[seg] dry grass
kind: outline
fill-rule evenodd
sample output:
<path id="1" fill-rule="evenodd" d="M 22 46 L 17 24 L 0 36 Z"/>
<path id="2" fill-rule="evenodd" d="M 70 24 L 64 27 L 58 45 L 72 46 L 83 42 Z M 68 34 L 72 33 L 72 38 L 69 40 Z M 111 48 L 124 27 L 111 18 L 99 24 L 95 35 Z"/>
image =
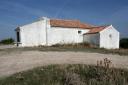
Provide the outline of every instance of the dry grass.
<path id="1" fill-rule="evenodd" d="M 128 70 L 124 69 L 120 69 L 112 68 L 111 65 L 112 62 L 109 59 L 105 58 L 104 60 L 100 60 L 97 62 L 97 66 L 85 65 L 81 64 L 67 65 L 52 65 L 43 67 L 35 68 L 35 69 L 23 72 L 21 72 L 6 78 L 0 79 L 0 85 L 128 85 Z"/>
<path id="2" fill-rule="evenodd" d="M 111 54 L 126 55 L 128 55 L 128 49 L 111 49 L 107 50 L 109 49 L 99 48 L 97 47 L 88 43 L 81 43 L 77 44 L 58 44 L 51 46 L 47 46 L 49 47 L 45 46 L 31 47 L 27 47 L 19 48 L 12 46 L 8 46 L 12 48 L 7 48 L 7 45 L 5 49 L 1 49 L 0 47 L 0 51 L 12 52 L 19 51 L 34 51 L 32 50 L 41 51 L 70 51 L 77 52 L 75 51 L 80 52 L 89 52 L 98 53 Z"/>

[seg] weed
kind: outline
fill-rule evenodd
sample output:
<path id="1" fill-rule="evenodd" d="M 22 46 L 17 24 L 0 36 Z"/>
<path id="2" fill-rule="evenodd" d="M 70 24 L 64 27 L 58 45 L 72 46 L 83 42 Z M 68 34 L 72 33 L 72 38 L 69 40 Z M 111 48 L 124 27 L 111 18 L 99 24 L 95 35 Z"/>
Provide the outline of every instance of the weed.
<path id="1" fill-rule="evenodd" d="M 102 59 L 102 64 L 100 64 L 97 66 L 85 65 L 81 64 L 69 65 L 52 65 L 43 67 L 39 67 L 28 71 L 18 73 L 6 78 L 1 78 L 0 81 L 0 85 L 128 85 L 128 70 L 126 69 L 117 69 L 110 66 L 108 66 L 109 60 L 110 59 L 104 59 L 103 61 Z M 109 65 L 111 65 L 110 63 Z"/>

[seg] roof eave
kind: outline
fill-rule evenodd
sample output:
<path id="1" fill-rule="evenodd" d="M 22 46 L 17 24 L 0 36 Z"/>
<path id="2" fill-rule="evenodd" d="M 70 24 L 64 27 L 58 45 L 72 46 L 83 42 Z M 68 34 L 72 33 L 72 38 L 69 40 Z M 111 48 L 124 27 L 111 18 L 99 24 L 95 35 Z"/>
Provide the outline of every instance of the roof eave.
<path id="1" fill-rule="evenodd" d="M 70 28 L 81 29 L 90 29 L 88 28 L 84 28 L 74 27 L 70 27 L 66 26 L 68 27 L 58 26 L 50 26 L 53 27 L 59 27 L 66 28 Z"/>
<path id="2" fill-rule="evenodd" d="M 18 27 L 14 30 L 17 31 L 21 30 L 20 29 L 20 27 Z"/>
<path id="3" fill-rule="evenodd" d="M 96 32 L 94 33 L 86 33 L 82 35 L 94 34 L 97 34 L 101 32 Z"/>

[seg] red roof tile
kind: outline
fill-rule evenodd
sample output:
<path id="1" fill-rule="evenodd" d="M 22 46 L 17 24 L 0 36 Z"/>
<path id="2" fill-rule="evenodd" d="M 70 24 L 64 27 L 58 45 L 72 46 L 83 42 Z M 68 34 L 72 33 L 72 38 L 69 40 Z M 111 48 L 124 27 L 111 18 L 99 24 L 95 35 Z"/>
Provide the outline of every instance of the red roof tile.
<path id="1" fill-rule="evenodd" d="M 63 20 L 55 19 L 51 19 L 50 21 L 50 25 L 53 27 L 63 27 L 67 28 L 65 27 L 72 28 L 79 28 L 88 29 L 92 27 L 92 25 L 85 24 L 80 22 L 81 21 L 73 20 Z"/>
<path id="2" fill-rule="evenodd" d="M 106 28 L 108 26 L 98 26 L 100 27 L 95 27 L 91 28 L 89 32 L 85 33 L 86 34 L 93 34 L 98 33 Z"/>

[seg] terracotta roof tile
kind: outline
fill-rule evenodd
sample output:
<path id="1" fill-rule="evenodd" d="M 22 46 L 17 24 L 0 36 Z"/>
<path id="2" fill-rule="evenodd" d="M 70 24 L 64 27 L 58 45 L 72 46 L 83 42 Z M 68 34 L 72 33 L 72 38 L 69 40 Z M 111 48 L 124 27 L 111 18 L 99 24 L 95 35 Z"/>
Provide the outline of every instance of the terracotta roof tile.
<path id="1" fill-rule="evenodd" d="M 63 27 L 67 28 L 65 27 L 72 28 L 79 28 L 88 29 L 92 27 L 92 25 L 85 24 L 80 22 L 81 21 L 75 20 L 63 20 L 55 19 L 51 19 L 50 21 L 50 25 L 53 27 Z"/>
<path id="2" fill-rule="evenodd" d="M 91 28 L 89 32 L 85 33 L 86 34 L 93 34 L 98 33 L 106 28 L 108 26 L 98 26 L 100 27 L 95 27 Z"/>

